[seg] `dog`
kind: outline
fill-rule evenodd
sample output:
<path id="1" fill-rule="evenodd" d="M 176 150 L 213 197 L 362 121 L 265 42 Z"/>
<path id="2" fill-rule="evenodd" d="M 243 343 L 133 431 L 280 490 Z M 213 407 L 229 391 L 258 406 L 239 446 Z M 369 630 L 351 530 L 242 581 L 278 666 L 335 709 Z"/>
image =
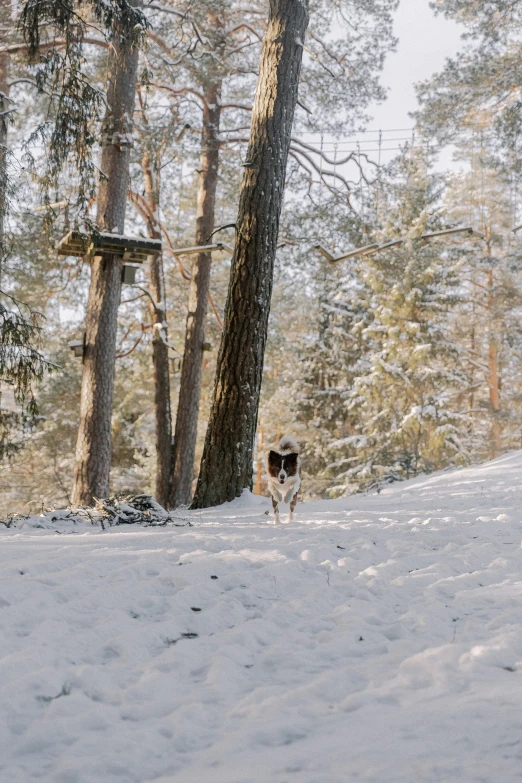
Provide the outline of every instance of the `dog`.
<path id="1" fill-rule="evenodd" d="M 299 446 L 293 438 L 286 436 L 280 439 L 277 450 L 270 450 L 267 458 L 268 480 L 268 487 L 271 494 L 276 524 L 280 521 L 278 503 L 283 502 L 290 505 L 288 520 L 290 523 L 293 519 L 293 515 L 301 482 L 300 477 L 300 465 Z"/>

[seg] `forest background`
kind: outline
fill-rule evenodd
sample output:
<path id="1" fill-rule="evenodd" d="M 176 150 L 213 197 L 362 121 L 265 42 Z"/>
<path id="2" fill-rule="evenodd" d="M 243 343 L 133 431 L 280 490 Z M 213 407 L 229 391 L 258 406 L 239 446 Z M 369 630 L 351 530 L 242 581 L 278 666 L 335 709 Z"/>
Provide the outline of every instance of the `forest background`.
<path id="1" fill-rule="evenodd" d="M 422 473 L 486 459 L 522 445 L 520 421 L 522 372 L 520 242 L 518 238 L 520 174 L 519 129 L 521 80 L 516 55 L 521 22 L 515 3 L 474 0 L 439 0 L 434 7 L 465 25 L 462 51 L 434 78 L 418 87 L 419 107 L 413 128 L 378 131 L 367 115 L 368 107 L 385 95 L 378 79 L 386 56 L 394 47 L 391 0 L 310 2 L 310 22 L 286 182 L 254 460 L 255 491 L 263 493 L 263 453 L 281 434 L 293 433 L 302 444 L 305 494 L 323 498 L 365 490 Z M 152 168 L 157 176 L 156 226 L 162 237 L 173 432 L 178 407 L 190 292 L 204 263 L 210 274 L 200 362 L 202 373 L 194 457 L 188 460 L 197 475 L 209 410 L 223 319 L 238 198 L 268 3 L 172 2 L 144 7 L 149 24 L 141 50 L 133 137 L 126 234 L 152 235 L 148 183 Z M 1 0 L 0 79 L 3 93 L 1 150 L 5 166 L 1 279 L 3 344 L 14 315 L 27 319 L 26 346 L 39 374 L 16 394 L 16 367 L 3 367 L 1 395 L 0 515 L 69 504 L 79 412 L 82 364 L 67 343 L 82 339 L 89 282 L 89 264 L 56 254 L 56 243 L 71 229 L 95 218 L 95 186 L 86 194 L 73 148 L 54 180 L 48 169 L 59 109 L 48 78 L 49 52 L 62 50 L 53 38 L 40 62 L 31 62 L 19 23 L 21 7 Z M 156 492 L 157 470 L 153 344 L 158 332 L 150 302 L 151 268 L 146 263 L 138 269 L 137 288 L 124 286 L 120 308 L 112 435 L 111 492 L 129 494 Z M 89 84 L 104 95 L 109 37 L 91 18 L 87 4 L 82 12 L 92 28 L 82 47 L 82 70 Z M 219 155 L 214 212 L 207 236 L 197 232 L 196 207 L 202 196 L 201 158 L 209 131 Z M 330 264 L 316 248 L 318 242 L 336 256 L 356 248 L 400 239 L 404 242 L 385 251 Z M 420 235 L 458 225 L 471 225 L 484 236 L 463 234 L 427 242 Z M 102 127 L 94 116 L 88 124 L 95 182 Z M 225 247 L 195 257 L 177 253 L 177 249 L 206 243 L 206 238 Z M 433 164 L 447 144 L 453 147 L 458 164 L 446 173 Z"/>

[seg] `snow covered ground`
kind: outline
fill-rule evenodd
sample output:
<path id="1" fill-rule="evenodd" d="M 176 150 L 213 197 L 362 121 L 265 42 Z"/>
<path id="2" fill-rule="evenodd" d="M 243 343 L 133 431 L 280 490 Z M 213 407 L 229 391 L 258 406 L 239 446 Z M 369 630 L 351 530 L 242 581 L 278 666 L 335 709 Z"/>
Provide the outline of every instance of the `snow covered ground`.
<path id="1" fill-rule="evenodd" d="M 250 497 L 219 508 L 187 514 L 194 527 L 147 529 L 136 527 L 74 529 L 57 523 L 57 530 L 10 529 L 0 532 L 0 780 L 11 783 L 42 781 L 57 783 L 331 783 L 374 782 L 510 783 L 522 779 L 522 453 L 511 453 L 487 465 L 397 484 L 378 495 L 302 504 L 292 525 L 274 526 L 266 515 L 269 500 Z"/>

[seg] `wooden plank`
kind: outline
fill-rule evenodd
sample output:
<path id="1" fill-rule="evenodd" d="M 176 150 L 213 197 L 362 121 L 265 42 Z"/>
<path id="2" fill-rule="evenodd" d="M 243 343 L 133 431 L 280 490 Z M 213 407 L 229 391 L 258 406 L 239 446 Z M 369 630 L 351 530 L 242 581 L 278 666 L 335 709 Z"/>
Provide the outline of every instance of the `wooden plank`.
<path id="1" fill-rule="evenodd" d="M 399 239 L 390 241 L 386 243 L 381 245 L 378 247 L 378 251 L 379 251 L 392 248 L 401 246 L 404 242 L 405 240 L 401 238 Z"/>
<path id="2" fill-rule="evenodd" d="M 58 255 L 71 256 L 75 256 L 80 257 L 84 255 L 88 252 L 89 244 L 89 236 L 86 234 L 78 231 L 72 230 L 56 244 L 56 251 Z"/>
<path id="3" fill-rule="evenodd" d="M 447 236 L 459 233 L 467 233 L 470 235 L 476 234 L 477 235 L 484 236 L 478 232 L 475 231 L 472 226 L 460 226 L 454 228 L 425 233 L 421 235 L 420 239 L 426 240 L 434 238 Z"/>
<path id="4" fill-rule="evenodd" d="M 201 246 L 195 246 L 182 248 L 178 248 L 171 250 L 172 254 L 176 256 L 181 255 L 189 255 L 206 252 L 219 251 L 226 249 L 230 250 L 232 248 L 229 248 L 222 243 L 217 243 Z"/>
<path id="5" fill-rule="evenodd" d="M 101 232 L 92 234 L 92 245 L 97 250 L 102 250 L 106 252 L 141 252 L 147 255 L 154 255 L 160 253 L 162 249 L 162 243 L 160 239 L 156 239 L 141 237 L 137 237 L 115 234 L 107 232 Z"/>
<path id="6" fill-rule="evenodd" d="M 141 237 L 133 237 L 105 232 L 95 233 L 91 235 L 73 230 L 58 242 L 56 248 L 58 255 L 82 257 L 95 255 L 104 252 L 122 255 L 124 260 L 142 263 L 151 255 L 159 254 L 162 250 L 161 240 Z"/>
<path id="7" fill-rule="evenodd" d="M 322 245 L 321 244 L 317 244 L 313 247 L 317 250 L 330 262 L 332 262 L 335 260 L 333 255 Z"/>
<path id="8" fill-rule="evenodd" d="M 333 259 L 332 263 L 336 263 L 359 255 L 362 256 L 366 255 L 378 249 L 379 246 L 378 243 L 373 243 L 353 250 L 336 258 Z"/>

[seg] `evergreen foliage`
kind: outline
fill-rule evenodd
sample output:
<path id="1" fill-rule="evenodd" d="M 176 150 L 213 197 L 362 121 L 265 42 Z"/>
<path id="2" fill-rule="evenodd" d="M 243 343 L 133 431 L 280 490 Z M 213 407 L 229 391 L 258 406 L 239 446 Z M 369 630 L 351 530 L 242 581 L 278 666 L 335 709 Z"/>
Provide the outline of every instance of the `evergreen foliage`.
<path id="1" fill-rule="evenodd" d="M 522 84 L 519 63 L 520 36 L 522 32 L 522 15 L 519 3 L 508 0 L 437 0 L 432 4 L 437 11 L 463 24 L 466 44 L 456 57 L 448 59 L 443 70 L 428 81 L 418 86 L 418 95 L 421 106 L 417 116 L 423 127 L 432 131 L 443 141 L 455 140 L 462 131 L 471 128 L 495 132 L 511 149 L 513 133 L 520 133 L 521 97 Z"/>
<path id="2" fill-rule="evenodd" d="M 47 153 L 45 169 L 40 178 L 46 203 L 50 203 L 50 193 L 57 185 L 64 166 L 73 157 L 76 165 L 77 199 L 80 219 L 86 217 L 85 211 L 96 190 L 96 167 L 93 160 L 93 148 L 97 140 L 98 123 L 105 104 L 103 91 L 93 82 L 85 46 L 93 41 L 86 36 L 94 22 L 104 37 L 94 41 L 96 45 L 110 44 L 114 39 L 125 40 L 130 39 L 136 46 L 140 45 L 148 25 L 147 19 L 138 5 L 127 0 L 64 0 L 27 0 L 20 17 L 20 27 L 28 48 L 28 58 L 35 63 L 33 70 L 38 91 L 49 96 L 48 119 L 35 129 L 28 140 L 28 150 L 35 142 L 44 141 Z"/>
<path id="3" fill-rule="evenodd" d="M 32 312 L 29 317 L 24 316 L 14 300 L 13 305 L 16 309 L 9 309 L 0 301 L 0 390 L 3 383 L 10 391 L 14 405 L 7 407 L 2 406 L 3 398 L 0 394 L 0 460 L 6 456 L 10 456 L 22 446 L 21 437 L 33 421 L 38 411 L 33 392 L 33 388 L 36 382 L 42 379 L 44 372 L 50 365 L 36 346 L 41 342 L 41 327 L 38 313 Z"/>
<path id="4" fill-rule="evenodd" d="M 322 478 L 330 478 L 329 494 L 362 489 L 384 481 L 403 478 L 465 461 L 469 455 L 466 445 L 468 419 L 456 400 L 470 382 L 457 347 L 451 339 L 449 315 L 459 305 L 459 263 L 437 245 L 419 242 L 416 237 L 441 225 L 434 213 L 441 184 L 428 174 L 420 151 L 408 152 L 389 174 L 395 185 L 388 188 L 387 221 L 378 238 L 407 237 L 407 241 L 399 248 L 368 256 L 363 263 L 354 264 L 348 277 L 330 283 L 319 309 L 318 339 L 306 363 L 298 412 L 317 427 L 317 434 L 305 448 L 314 454 L 313 468 L 322 469 Z"/>

